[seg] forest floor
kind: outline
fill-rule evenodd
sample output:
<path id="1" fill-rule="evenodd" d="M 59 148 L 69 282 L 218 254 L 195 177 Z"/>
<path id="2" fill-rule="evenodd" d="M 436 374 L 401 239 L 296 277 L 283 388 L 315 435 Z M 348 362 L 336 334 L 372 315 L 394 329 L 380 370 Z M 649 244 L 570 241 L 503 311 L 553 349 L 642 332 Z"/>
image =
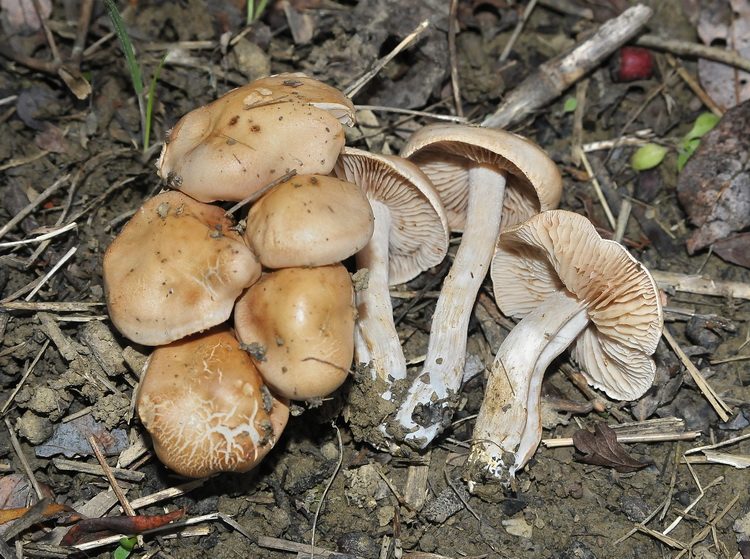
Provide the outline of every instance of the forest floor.
<path id="1" fill-rule="evenodd" d="M 705 58 L 653 48 L 653 74 L 634 81 L 617 81 L 616 54 L 603 58 L 564 91 L 506 126 L 540 144 L 558 165 L 565 181 L 561 208 L 587 215 L 604 237 L 617 238 L 657 277 L 666 301 L 666 328 L 675 343 L 659 342 L 655 385 L 639 402 L 616 402 L 601 393 L 584 394 L 568 380 L 571 362 L 564 356 L 549 369 L 545 383 L 545 440 L 571 437 L 578 429 L 657 419 L 656 431 L 673 433 L 675 440 L 623 444 L 630 457 L 650 464 L 629 474 L 576 460 L 573 447 L 542 445 L 518 479 L 515 493 L 467 493 L 460 475 L 483 391 L 482 375 L 466 384 L 454 423 L 425 454 L 406 460 L 360 442 L 345 419 L 358 413 L 353 380 L 323 404 L 294 416 L 271 454 L 253 472 L 192 481 L 176 476 L 155 458 L 131 402 L 148 348 L 136 346 L 117 333 L 106 315 L 101 274 L 101 254 L 140 205 L 164 186 L 154 167 L 166 133 L 184 114 L 255 78 L 298 70 L 345 91 L 426 20 L 430 24 L 353 95 L 359 124 L 347 132 L 347 144 L 380 153 L 397 153 L 412 132 L 440 117 L 458 114 L 450 74 L 455 69 L 463 117 L 478 124 L 544 63 L 577 44 L 629 5 L 624 1 L 539 2 L 514 39 L 525 4 L 459 1 L 453 14 L 446 0 L 299 0 L 273 3 L 249 26 L 244 1 L 169 0 L 119 3 L 147 85 L 168 50 L 154 87 L 150 146 L 144 150 L 141 118 L 127 65 L 103 4 L 81 0 L 39 1 L 36 8 L 48 13 L 46 35 L 31 2 L 3 3 L 0 61 L 0 262 L 0 465 L 0 509 L 33 505 L 41 494 L 91 517 L 123 514 L 87 440 L 96 435 L 124 493 L 139 514 L 157 515 L 185 507 L 186 528 L 143 536 L 132 557 L 308 557 L 314 542 L 316 557 L 505 558 L 750 557 L 750 497 L 748 490 L 750 403 L 750 295 L 748 220 L 750 158 L 747 74 L 735 68 L 710 66 Z M 736 35 L 750 16 L 742 2 L 648 1 L 655 13 L 637 31 L 696 45 Z M 441 265 L 395 291 L 417 292 L 434 284 L 398 323 L 408 360 L 424 355 L 436 291 L 448 267 Z M 487 367 L 512 322 L 498 313 L 487 278 L 470 325 L 468 351 Z M 4 541 L 25 557 L 60 557 L 75 550 L 56 547 L 66 530 L 42 514 Z M 699 159 L 678 173 L 676 148 L 701 114 L 713 111 L 733 111 L 692 156 Z M 647 139 L 671 148 L 663 162 L 649 171 L 634 171 L 629 157 Z M 116 542 L 76 553 L 91 557 L 126 557 Z M 397 316 L 413 301 L 402 294 L 393 298 Z M 719 229 L 698 229 L 707 210 Z M 87 5 L 94 9 L 89 22 L 78 22 Z M 689 450 L 728 441 L 713 452 Z"/>

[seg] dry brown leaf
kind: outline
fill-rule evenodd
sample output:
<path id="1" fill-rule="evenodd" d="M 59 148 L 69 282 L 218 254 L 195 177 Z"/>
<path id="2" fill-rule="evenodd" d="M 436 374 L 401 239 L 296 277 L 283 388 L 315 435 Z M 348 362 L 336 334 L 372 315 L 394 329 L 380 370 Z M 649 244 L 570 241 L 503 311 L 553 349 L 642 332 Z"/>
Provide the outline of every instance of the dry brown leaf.
<path id="1" fill-rule="evenodd" d="M 0 524 L 2 524 L 22 517 L 34 507 L 23 507 L 21 508 L 17 508 L 0 510 Z M 51 503 L 44 509 L 43 517 L 48 517 L 57 515 L 63 513 L 75 513 L 74 509 L 66 505 Z"/>
<path id="2" fill-rule="evenodd" d="M 716 242 L 713 247 L 715 253 L 728 262 L 745 267 L 750 268 L 750 233 L 742 233 L 722 239 Z"/>
<path id="3" fill-rule="evenodd" d="M 617 440 L 616 432 L 604 423 L 598 423 L 595 428 L 595 434 L 585 429 L 580 429 L 573 434 L 573 442 L 577 452 L 575 458 L 581 462 L 613 468 L 617 471 L 622 473 L 635 471 L 649 465 L 648 463 L 641 462 L 632 458 Z"/>

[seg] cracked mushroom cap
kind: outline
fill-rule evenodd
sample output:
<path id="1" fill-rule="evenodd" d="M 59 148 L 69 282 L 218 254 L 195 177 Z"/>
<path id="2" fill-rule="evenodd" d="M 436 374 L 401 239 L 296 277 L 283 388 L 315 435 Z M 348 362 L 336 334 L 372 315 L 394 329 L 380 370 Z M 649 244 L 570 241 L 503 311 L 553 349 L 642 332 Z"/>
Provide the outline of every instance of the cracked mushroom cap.
<path id="1" fill-rule="evenodd" d="M 235 328 L 239 339 L 247 345 L 255 363 L 268 385 L 280 395 L 295 400 L 305 400 L 324 397 L 336 390 L 346 379 L 353 359 L 354 324 L 355 318 L 354 295 L 351 279 L 344 265 L 336 265 L 308 268 L 285 268 L 266 274 L 240 297 L 235 308 Z"/>
<path id="2" fill-rule="evenodd" d="M 387 208 L 391 224 L 388 237 L 389 253 L 388 281 L 392 286 L 409 281 L 422 272 L 442 262 L 447 252 L 449 231 L 445 210 L 438 194 L 428 177 L 412 162 L 399 156 L 375 154 L 354 148 L 345 147 L 332 172 L 337 176 L 358 185 L 365 193 L 371 204 L 381 204 Z"/>
<path id="3" fill-rule="evenodd" d="M 120 332 L 134 342 L 146 345 L 162 345 L 222 323 L 230 317 L 234 303 L 243 290 L 259 279 L 261 270 L 255 254 L 247 247 L 240 235 L 231 229 L 233 222 L 225 217 L 222 208 L 199 202 L 180 192 L 172 191 L 159 194 L 146 202 L 126 225 L 105 252 L 103 259 L 103 283 L 110 318 Z"/>
<path id="4" fill-rule="evenodd" d="M 589 383 L 616 399 L 631 400 L 639 397 L 651 386 L 656 370 L 651 356 L 654 352 L 663 329 L 663 315 L 658 288 L 650 273 L 618 243 L 600 237 L 588 219 L 574 212 L 555 210 L 538 214 L 522 224 L 503 232 L 500 237 L 491 272 L 496 302 L 504 314 L 519 318 L 525 316 L 553 293 L 564 291 L 578 299 L 587 311 L 590 323 L 574 343 L 572 356 L 580 365 Z"/>
<path id="5" fill-rule="evenodd" d="M 246 222 L 245 239 L 257 254 L 262 264 L 270 268 L 278 268 L 329 265 L 343 260 L 353 255 L 368 243 L 373 233 L 373 213 L 367 198 L 357 185 L 334 177 L 322 175 L 296 175 L 285 182 L 278 184 L 250 208 Z"/>
<path id="6" fill-rule="evenodd" d="M 206 333 L 194 335 L 154 350 L 147 363 L 136 397 L 136 407 L 142 422 L 151 435 L 156 454 L 165 465 L 180 474 L 190 477 L 205 477 L 218 472 L 245 472 L 255 467 L 277 442 L 287 422 L 289 414 L 288 402 L 273 395 L 265 386 L 254 364 L 227 327 L 217 327 Z"/>
<path id="7" fill-rule="evenodd" d="M 343 93 L 303 74 L 295 73 L 274 76 L 258 80 L 229 92 L 215 101 L 186 114 L 169 133 L 157 165 L 159 174 L 170 187 L 178 189 L 201 201 L 241 201 L 290 171 L 309 174 L 329 174 L 345 142 L 343 124 L 353 124 L 354 105 Z"/>
<path id="8" fill-rule="evenodd" d="M 464 230 L 468 198 L 468 186 L 470 169 L 475 164 L 489 165 L 507 171 L 507 183 L 502 212 L 502 226 L 507 227 L 523 221 L 538 212 L 556 208 L 560 200 L 562 189 L 562 179 L 554 162 L 538 145 L 518 135 L 498 129 L 460 124 L 446 123 L 436 123 L 424 127 L 413 134 L 402 148 L 401 155 L 413 161 L 430 178 L 438 192 L 446 209 L 451 230 L 460 231 Z"/>

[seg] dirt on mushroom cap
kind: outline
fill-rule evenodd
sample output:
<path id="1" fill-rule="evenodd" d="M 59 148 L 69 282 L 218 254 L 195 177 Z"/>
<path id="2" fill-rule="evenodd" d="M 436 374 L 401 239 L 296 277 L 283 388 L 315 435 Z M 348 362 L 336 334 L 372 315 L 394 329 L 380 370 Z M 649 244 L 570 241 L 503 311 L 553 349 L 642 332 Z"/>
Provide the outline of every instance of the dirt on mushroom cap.
<path id="1" fill-rule="evenodd" d="M 173 191 L 159 194 L 144 204 L 107 249 L 103 261 L 103 279 L 110 318 L 121 333 L 133 341 L 146 345 L 160 345 L 203 330 L 227 320 L 231 313 L 234 302 L 241 292 L 260 277 L 260 268 L 255 255 L 245 244 L 239 234 L 232 230 L 233 222 L 225 217 L 222 208 L 198 202 L 184 194 Z"/>
<path id="2" fill-rule="evenodd" d="M 289 415 L 287 403 L 271 394 L 266 388 L 254 364 L 227 327 L 218 327 L 206 333 L 195 335 L 171 344 L 157 348 L 151 355 L 138 391 L 136 405 L 141 419 L 151 435 L 156 453 L 164 464 L 177 472 L 190 477 L 203 477 L 222 471 L 245 472 L 254 467 L 273 447 L 283 430 Z"/>

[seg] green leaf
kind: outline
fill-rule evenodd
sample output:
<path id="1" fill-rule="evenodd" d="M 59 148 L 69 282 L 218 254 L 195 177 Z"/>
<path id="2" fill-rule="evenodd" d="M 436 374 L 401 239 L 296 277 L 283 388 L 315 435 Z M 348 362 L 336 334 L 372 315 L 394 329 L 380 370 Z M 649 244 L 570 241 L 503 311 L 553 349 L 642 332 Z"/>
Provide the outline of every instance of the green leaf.
<path id="1" fill-rule="evenodd" d="M 679 150 L 677 161 L 677 168 L 678 172 L 681 171 L 687 161 L 692 155 L 697 148 L 700 143 L 700 138 L 696 138 L 682 143 Z"/>
<path id="2" fill-rule="evenodd" d="M 645 144 L 635 151 L 631 158 L 631 166 L 638 171 L 648 170 L 657 166 L 661 163 L 668 152 L 670 148 L 656 144 Z"/>
<path id="3" fill-rule="evenodd" d="M 160 72 L 164 64 L 169 53 L 167 50 L 162 57 L 159 64 L 156 69 L 150 85 L 146 108 L 146 117 L 144 135 L 143 134 L 144 151 L 148 149 L 150 140 L 151 125 L 153 105 L 155 86 Z"/>
<path id="4" fill-rule="evenodd" d="M 565 113 L 574 112 L 577 107 L 577 102 L 576 98 L 572 97 L 570 97 L 565 100 L 563 110 Z"/>
<path id="5" fill-rule="evenodd" d="M 140 66 L 136 61 L 134 51 L 124 22 L 113 0 L 102 0 L 105 5 L 109 16 L 124 52 L 129 68 L 136 95 L 140 96 L 144 89 Z"/>
<path id="6" fill-rule="evenodd" d="M 133 552 L 122 547 L 118 547 L 114 552 L 113 555 L 114 559 L 127 559 L 131 554 Z"/>
<path id="7" fill-rule="evenodd" d="M 137 538 L 133 537 L 128 538 L 124 537 L 119 540 L 120 547 L 125 549 L 128 551 L 132 551 L 137 543 Z"/>
<path id="8" fill-rule="evenodd" d="M 685 136 L 682 143 L 684 144 L 696 138 L 700 138 L 716 126 L 720 119 L 721 118 L 711 113 L 704 113 L 698 116 L 692 128 Z"/>

